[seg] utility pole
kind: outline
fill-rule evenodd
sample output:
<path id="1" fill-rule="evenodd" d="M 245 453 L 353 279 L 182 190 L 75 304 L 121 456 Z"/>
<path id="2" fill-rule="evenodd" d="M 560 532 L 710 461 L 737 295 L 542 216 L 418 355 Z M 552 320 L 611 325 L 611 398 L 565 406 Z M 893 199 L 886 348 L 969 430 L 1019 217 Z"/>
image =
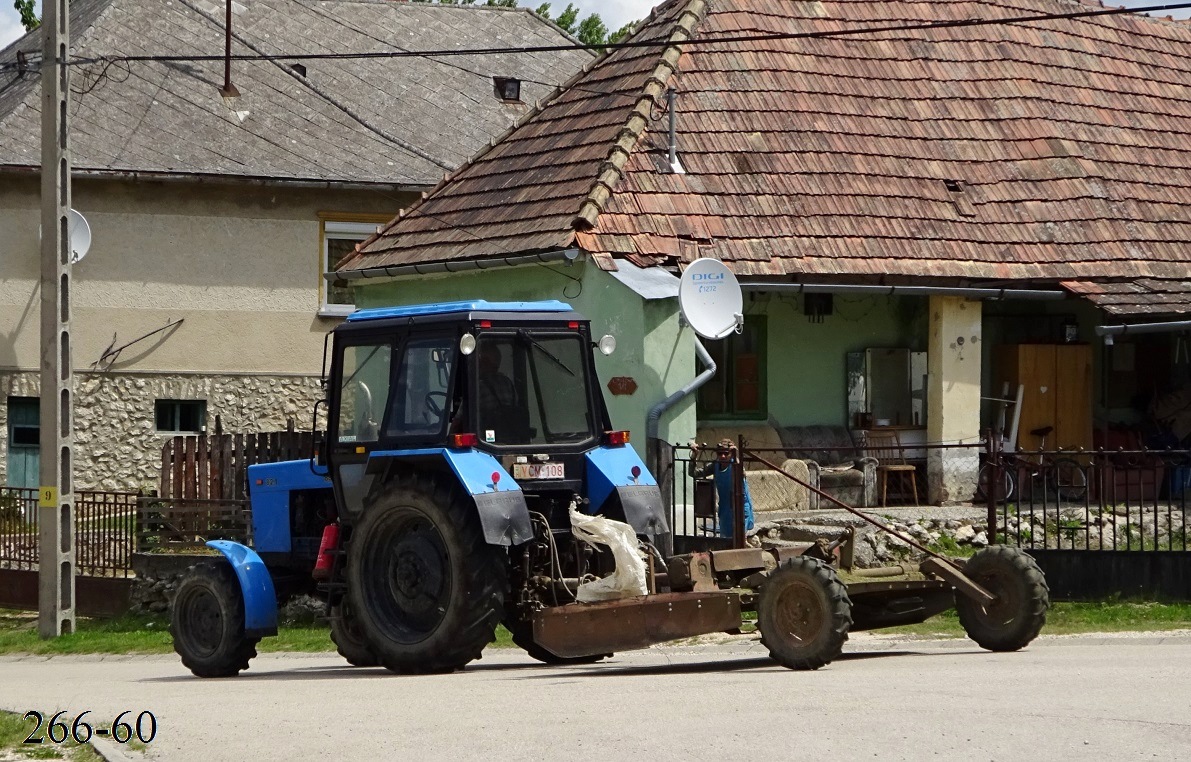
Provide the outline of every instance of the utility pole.
<path id="1" fill-rule="evenodd" d="M 71 169 L 68 138 L 69 90 L 67 62 L 69 47 L 68 0 L 44 0 L 42 26 L 43 41 L 41 114 L 42 126 L 41 187 L 42 222 L 40 295 L 41 320 L 39 547 L 39 633 L 45 639 L 73 632 L 75 616 L 75 559 L 72 463 L 73 437 L 73 381 L 70 342 L 70 298 L 72 254 L 69 232 L 69 211 L 71 207 Z"/>

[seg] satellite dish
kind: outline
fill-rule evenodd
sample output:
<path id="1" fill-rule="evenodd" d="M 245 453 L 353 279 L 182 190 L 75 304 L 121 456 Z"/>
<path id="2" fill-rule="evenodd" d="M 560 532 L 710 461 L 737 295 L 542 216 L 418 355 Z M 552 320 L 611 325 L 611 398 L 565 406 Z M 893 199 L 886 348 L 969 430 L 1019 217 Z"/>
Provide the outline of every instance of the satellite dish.
<path id="1" fill-rule="evenodd" d="M 71 208 L 68 215 L 68 232 L 70 249 L 72 253 L 71 264 L 77 263 L 82 260 L 90 249 L 92 239 L 89 224 L 82 214 Z M 41 229 L 39 225 L 39 238 L 41 234 Z"/>
<path id="2" fill-rule="evenodd" d="M 682 274 L 679 286 L 679 302 L 682 315 L 700 337 L 710 339 L 721 339 L 740 330 L 743 325 L 743 301 L 740 286 L 734 274 L 717 259 L 704 258 L 694 261 Z"/>
<path id="3" fill-rule="evenodd" d="M 89 224 L 82 214 L 70 208 L 68 227 L 70 243 L 72 254 L 72 264 L 81 261 L 90 249 L 92 239 Z"/>

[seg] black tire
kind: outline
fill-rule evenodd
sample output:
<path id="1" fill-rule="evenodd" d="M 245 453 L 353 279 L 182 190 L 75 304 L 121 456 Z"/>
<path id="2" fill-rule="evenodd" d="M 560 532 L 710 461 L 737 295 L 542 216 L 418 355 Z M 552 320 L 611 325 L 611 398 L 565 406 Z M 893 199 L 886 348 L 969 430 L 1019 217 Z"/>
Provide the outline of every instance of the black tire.
<path id="1" fill-rule="evenodd" d="M 1060 458 L 1054 461 L 1051 472 L 1057 497 L 1062 501 L 1075 502 L 1082 502 L 1087 494 L 1087 474 L 1082 465 L 1070 458 Z"/>
<path id="2" fill-rule="evenodd" d="M 213 561 L 196 565 L 190 568 L 179 584 L 172 604 L 170 629 L 174 647 L 186 667 L 196 676 L 210 678 L 231 677 L 248 668 L 250 660 L 255 656 L 259 637 L 247 637 L 244 633 L 244 606 L 240 585 L 229 563 L 225 561 Z"/>
<path id="3" fill-rule="evenodd" d="M 532 658 L 540 662 L 551 665 L 577 665 L 592 664 L 612 656 L 612 653 L 577 657 L 561 657 L 556 655 L 539 645 L 533 638 L 532 622 L 516 621 L 507 618 L 504 624 L 511 634 L 513 643 L 522 649 Z"/>
<path id="4" fill-rule="evenodd" d="M 834 569 L 820 560 L 807 556 L 799 556 L 786 561 L 766 579 L 761 588 L 757 609 L 761 641 L 769 650 L 771 657 L 787 668 L 799 670 L 816 670 L 838 657 L 852 625 L 851 604 L 846 588 L 839 580 Z"/>
<path id="5" fill-rule="evenodd" d="M 1003 467 L 1000 472 L 1000 478 L 996 486 L 996 494 L 994 498 L 997 503 L 1002 503 L 1008 500 L 1013 496 L 1015 489 L 1015 480 L 1011 470 Z M 987 501 L 990 493 L 990 481 L 993 477 L 994 469 L 991 464 L 985 463 L 979 468 L 977 486 L 975 497 L 978 501 Z"/>
<path id="6" fill-rule="evenodd" d="M 365 508 L 363 518 L 353 532 L 348 547 L 347 575 L 350 606 L 370 647 L 381 665 L 398 673 L 438 673 L 454 671 L 479 658 L 484 647 L 494 639 L 495 628 L 502 618 L 507 587 L 506 561 L 500 548 L 487 545 L 474 504 L 450 482 L 404 476 L 395 479 L 381 497 Z"/>
<path id="7" fill-rule="evenodd" d="M 1019 650 L 1032 641 L 1044 626 L 1049 606 L 1049 591 L 1043 574 L 1032 557 L 1018 549 L 1004 546 L 989 546 L 974 554 L 963 567 L 964 574 L 998 598 L 994 603 L 986 607 L 956 591 L 956 607 L 960 622 L 969 637 L 984 649 L 1001 652 Z"/>
<path id="8" fill-rule="evenodd" d="M 330 624 L 330 635 L 332 642 L 336 645 L 338 653 L 350 664 L 357 667 L 378 667 L 380 662 L 365 638 L 364 634 L 348 603 L 345 601 L 339 605 L 332 608 Z"/>

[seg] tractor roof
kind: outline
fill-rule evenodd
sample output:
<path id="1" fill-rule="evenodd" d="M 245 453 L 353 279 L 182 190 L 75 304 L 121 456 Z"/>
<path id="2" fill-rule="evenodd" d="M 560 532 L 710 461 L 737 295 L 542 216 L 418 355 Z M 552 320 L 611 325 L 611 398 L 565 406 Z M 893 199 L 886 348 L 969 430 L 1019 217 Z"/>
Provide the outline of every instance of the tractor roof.
<path id="1" fill-rule="evenodd" d="M 357 310 L 347 318 L 347 322 L 355 322 L 386 319 L 431 317 L 465 313 L 471 318 L 473 313 L 515 313 L 522 316 L 528 313 L 573 313 L 572 307 L 564 302 L 553 300 L 518 302 L 493 302 L 485 300 L 472 300 L 470 301 L 440 302 L 425 304 Z"/>

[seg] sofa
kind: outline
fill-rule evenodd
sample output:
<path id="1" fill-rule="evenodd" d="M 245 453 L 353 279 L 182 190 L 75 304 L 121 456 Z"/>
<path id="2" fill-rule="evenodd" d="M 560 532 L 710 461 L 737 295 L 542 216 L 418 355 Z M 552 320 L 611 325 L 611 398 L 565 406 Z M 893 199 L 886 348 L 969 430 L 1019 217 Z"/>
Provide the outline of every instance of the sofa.
<path id="1" fill-rule="evenodd" d="M 877 460 L 864 454 L 852 439 L 851 433 L 845 426 L 825 425 L 782 427 L 779 431 L 790 457 L 806 462 L 812 472 L 812 484 L 816 484 L 820 490 L 851 506 L 868 507 L 876 504 Z M 829 501 L 824 501 L 816 494 L 813 508 L 832 507 Z"/>
<path id="2" fill-rule="evenodd" d="M 772 420 L 766 423 L 702 425 L 698 428 L 697 441 L 711 450 L 722 439 L 736 440 L 742 435 L 748 449 L 801 481 L 853 506 L 870 506 L 875 504 L 876 488 L 876 460 L 864 456 L 856 449 L 846 426 L 782 427 Z M 746 460 L 745 467 L 754 509 L 757 513 L 798 511 L 833 506 L 827 501 L 754 457 Z M 705 452 L 700 460 L 711 457 L 711 452 Z"/>

